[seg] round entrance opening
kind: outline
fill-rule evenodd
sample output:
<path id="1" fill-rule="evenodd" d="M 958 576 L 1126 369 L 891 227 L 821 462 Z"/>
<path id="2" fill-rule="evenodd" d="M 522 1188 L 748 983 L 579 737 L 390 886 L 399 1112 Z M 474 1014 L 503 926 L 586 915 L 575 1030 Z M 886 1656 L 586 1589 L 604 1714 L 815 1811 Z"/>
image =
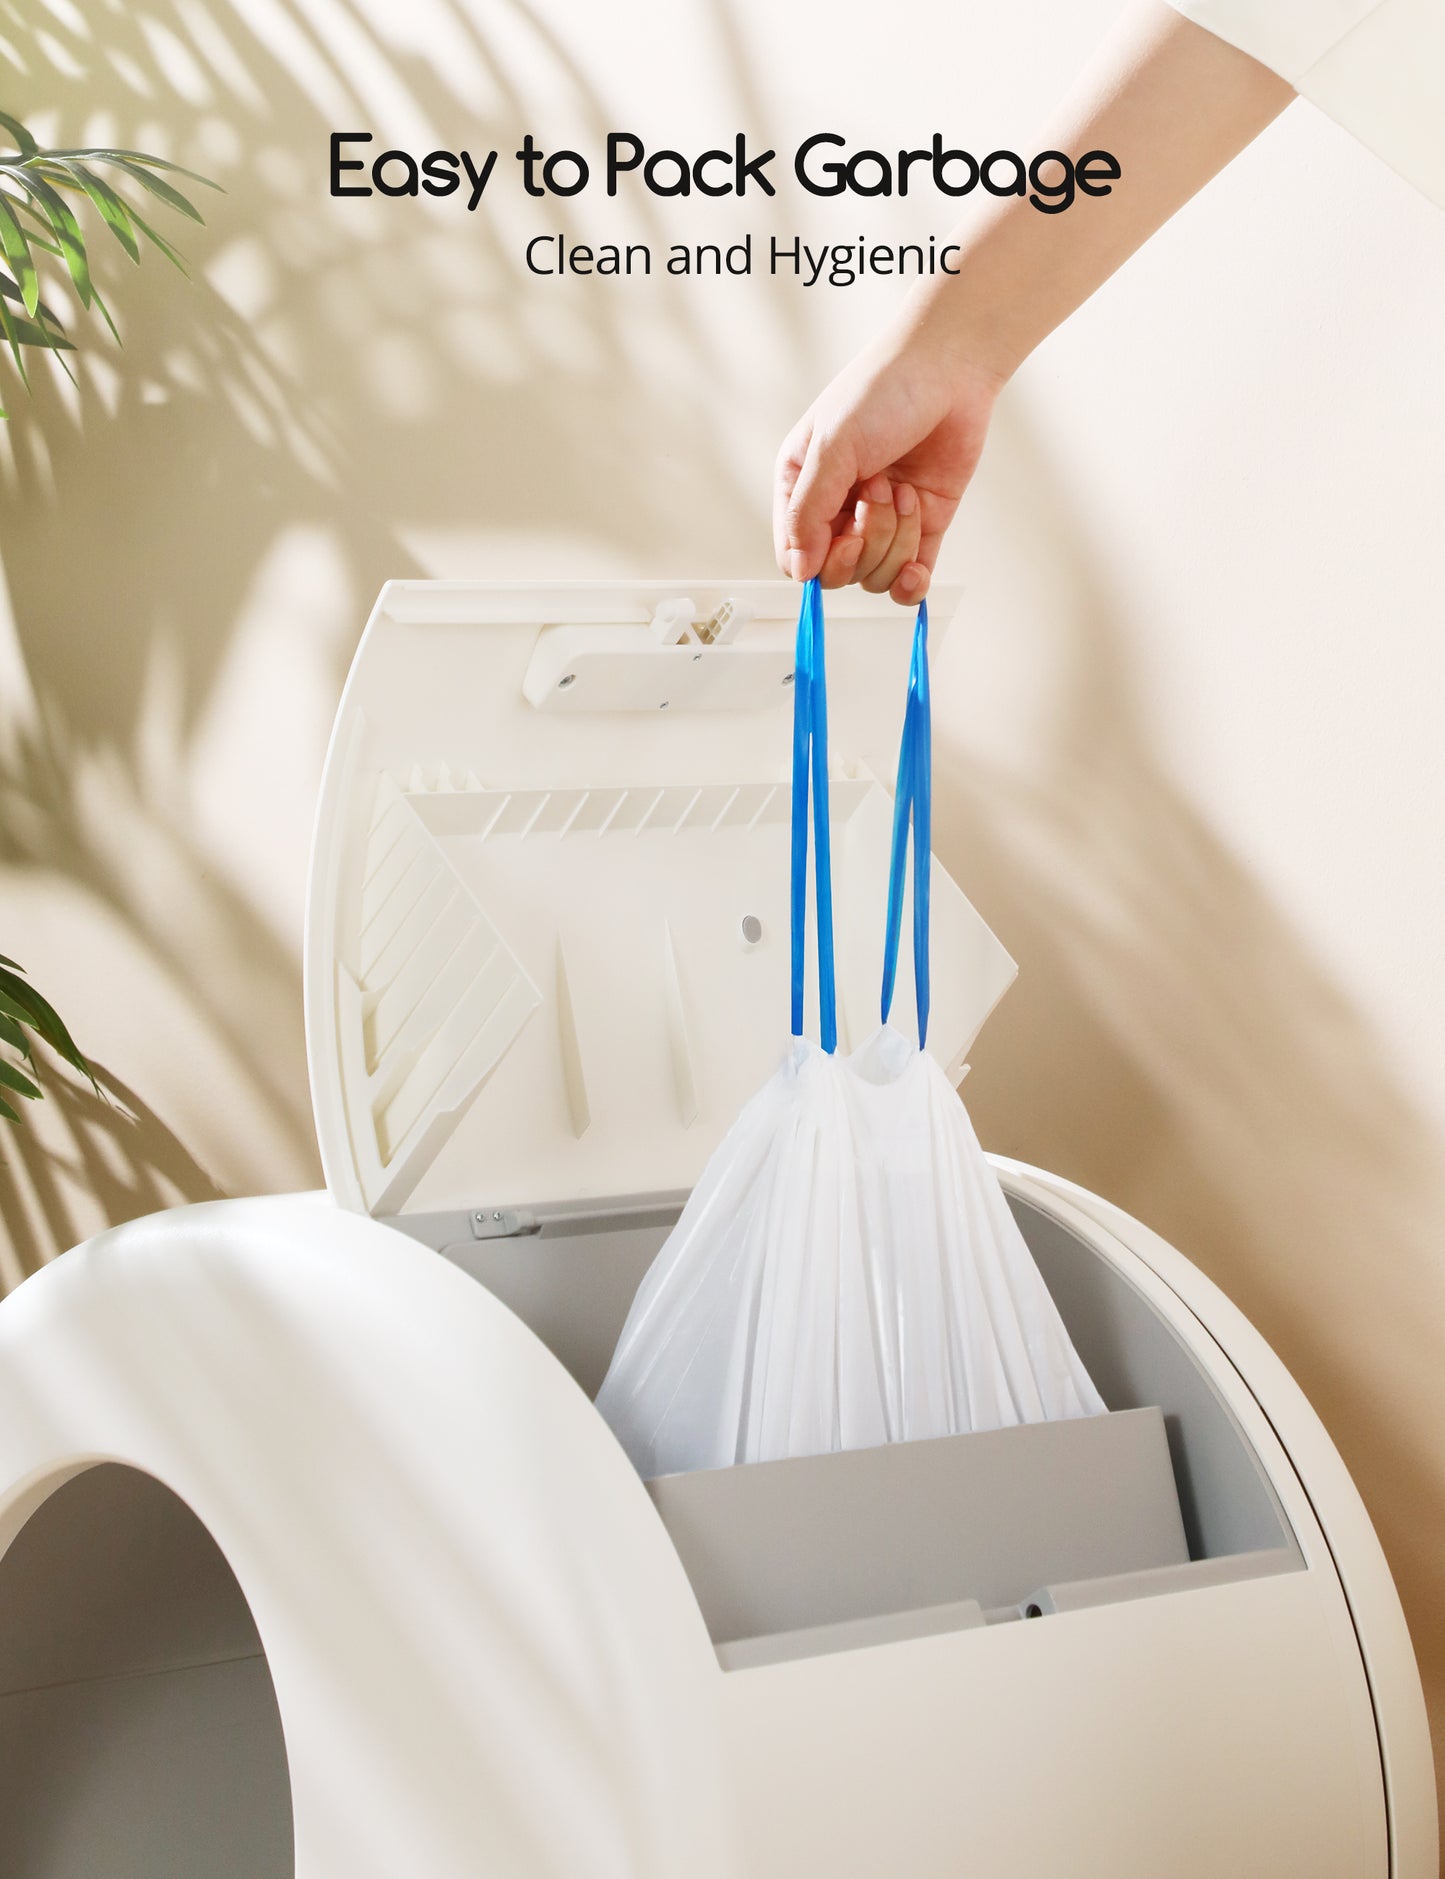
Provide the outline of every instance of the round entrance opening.
<path id="1" fill-rule="evenodd" d="M 132 1468 L 106 1462 L 71 1478 L 40 1505 L 0 1561 L 0 1818 L 6 1879 L 286 1879 L 294 1876 L 291 1794 L 283 1736 L 269 1667 L 245 1597 L 219 1547 L 190 1508 L 158 1480 Z"/>

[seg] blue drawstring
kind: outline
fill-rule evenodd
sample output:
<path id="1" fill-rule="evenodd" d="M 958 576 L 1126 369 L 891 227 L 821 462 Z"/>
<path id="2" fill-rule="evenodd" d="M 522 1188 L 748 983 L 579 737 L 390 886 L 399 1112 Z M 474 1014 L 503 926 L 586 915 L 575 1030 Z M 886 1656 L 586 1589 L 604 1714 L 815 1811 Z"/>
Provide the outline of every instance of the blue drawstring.
<path id="1" fill-rule="evenodd" d="M 799 617 L 795 658 L 791 850 L 792 1034 L 803 1036 L 804 1010 L 809 791 L 811 783 L 817 895 L 818 965 L 821 1041 L 825 1052 L 836 1051 L 837 1035 L 827 757 L 827 716 L 822 597 L 816 578 L 805 585 Z M 916 615 L 895 799 L 881 1001 L 882 1022 L 888 1021 L 895 986 L 910 833 L 913 851 L 913 954 L 919 1046 L 926 1044 L 930 999 L 929 933 L 931 857 L 931 710 L 927 650 L 928 616 L 925 601 Z"/>
<path id="2" fill-rule="evenodd" d="M 927 652 L 927 601 L 918 608 L 913 641 L 906 710 L 900 746 L 894 814 L 881 1001 L 882 1022 L 888 1022 L 895 986 L 910 821 L 914 862 L 913 913 L 913 948 L 919 1047 L 926 1043 L 930 996 L 929 933 L 931 855 L 931 712 Z"/>
<path id="3" fill-rule="evenodd" d="M 837 1034 L 827 757 L 827 730 L 824 637 L 821 591 L 816 577 L 805 585 L 799 616 L 795 657 L 791 851 L 792 1035 L 803 1036 L 804 1006 L 809 784 L 811 767 L 817 900 L 818 969 L 821 1043 L 826 1053 L 836 1051 Z"/>

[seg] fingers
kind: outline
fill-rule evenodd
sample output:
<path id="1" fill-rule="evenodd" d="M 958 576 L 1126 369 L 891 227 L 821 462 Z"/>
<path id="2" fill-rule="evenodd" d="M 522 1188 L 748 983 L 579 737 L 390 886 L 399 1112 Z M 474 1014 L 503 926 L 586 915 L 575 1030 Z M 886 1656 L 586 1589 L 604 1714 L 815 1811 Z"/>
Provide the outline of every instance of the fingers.
<path id="1" fill-rule="evenodd" d="M 806 420 L 785 443 L 778 460 L 774 494 L 774 542 L 779 568 L 793 579 L 804 580 L 821 573 L 835 543 L 834 522 L 846 504 L 855 481 L 856 465 L 853 450 L 843 441 L 831 440 Z"/>
<path id="2" fill-rule="evenodd" d="M 835 588 L 847 585 L 856 579 L 860 556 L 864 546 L 863 536 L 855 524 L 851 523 L 834 537 L 819 575 L 821 587 Z"/>
<path id="3" fill-rule="evenodd" d="M 927 596 L 931 577 L 930 570 L 921 560 L 907 562 L 889 589 L 891 598 L 900 605 L 916 605 Z"/>
<path id="4" fill-rule="evenodd" d="M 879 474 L 868 479 L 860 488 L 855 511 L 855 526 L 860 532 L 862 544 L 855 571 L 855 578 L 863 582 L 880 566 L 887 553 L 895 532 L 897 523 L 892 485 L 886 476 Z"/>
<path id="5" fill-rule="evenodd" d="M 898 604 L 918 603 L 927 593 L 932 563 L 936 558 L 941 538 L 921 536 L 911 559 L 908 552 L 915 539 L 917 491 L 903 484 L 896 494 L 887 477 L 879 474 L 864 484 L 860 492 L 856 524 L 864 539 L 853 576 L 871 591 L 883 591 L 880 576 L 896 565 L 899 570 L 887 589 Z"/>
<path id="6" fill-rule="evenodd" d="M 886 476 L 880 474 L 867 479 L 859 488 L 851 517 L 836 534 L 820 577 L 823 587 L 839 587 L 862 579 L 881 562 L 896 527 L 892 487 Z"/>
<path id="7" fill-rule="evenodd" d="M 789 558 L 790 546 L 786 518 L 808 443 L 810 428 L 806 420 L 785 441 L 780 450 L 775 468 L 772 513 L 773 535 L 775 558 L 780 571 L 791 577 Z"/>
<path id="8" fill-rule="evenodd" d="M 916 605 L 927 596 L 945 537 L 945 532 L 958 507 L 957 500 L 939 501 L 938 496 L 920 492 L 922 527 L 918 550 L 914 559 L 903 566 L 889 590 L 892 598 L 900 604 Z"/>
<path id="9" fill-rule="evenodd" d="M 893 485 L 885 474 L 873 475 L 855 489 L 848 477 L 852 461 L 843 447 L 827 447 L 806 419 L 785 443 L 777 464 L 774 494 L 774 547 L 780 569 L 796 581 L 817 575 L 823 587 L 836 588 L 856 581 L 871 593 L 888 592 L 898 604 L 916 604 L 926 595 L 942 537 L 936 529 L 924 535 L 919 494 L 911 484 Z M 842 521 L 849 495 L 855 496 L 852 515 Z"/>
<path id="10" fill-rule="evenodd" d="M 906 569 L 917 562 L 921 538 L 921 514 L 917 491 L 909 484 L 903 483 L 893 489 L 892 504 L 894 525 L 882 555 L 866 575 L 860 576 L 861 584 L 867 592 L 880 593 L 891 591 Z"/>

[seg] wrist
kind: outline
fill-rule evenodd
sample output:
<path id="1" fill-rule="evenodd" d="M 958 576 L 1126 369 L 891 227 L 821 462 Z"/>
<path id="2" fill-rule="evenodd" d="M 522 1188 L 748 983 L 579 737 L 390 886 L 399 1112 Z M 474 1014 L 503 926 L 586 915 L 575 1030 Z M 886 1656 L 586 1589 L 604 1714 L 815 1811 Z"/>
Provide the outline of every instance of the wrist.
<path id="1" fill-rule="evenodd" d="M 956 369 L 984 372 L 1002 388 L 1052 329 L 1053 321 L 1046 317 L 1046 298 L 1034 290 L 1030 267 L 1020 267 L 1007 228 L 970 229 L 971 239 L 961 242 L 956 272 L 932 282 L 922 319 L 931 341 Z"/>
<path id="2" fill-rule="evenodd" d="M 994 396 L 1007 383 L 1032 346 L 1022 345 L 964 265 L 959 273 L 927 282 L 910 297 L 903 310 L 890 349 L 896 359 L 912 361 L 921 371 L 955 389 L 972 384 Z"/>

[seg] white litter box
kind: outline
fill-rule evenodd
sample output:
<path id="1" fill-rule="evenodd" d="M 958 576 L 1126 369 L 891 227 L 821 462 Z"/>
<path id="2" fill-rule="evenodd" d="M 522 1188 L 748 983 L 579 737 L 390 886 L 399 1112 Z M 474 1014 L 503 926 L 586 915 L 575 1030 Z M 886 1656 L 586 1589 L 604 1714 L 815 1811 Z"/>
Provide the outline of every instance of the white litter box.
<path id="1" fill-rule="evenodd" d="M 516 586 L 402 582 L 383 590 L 348 682 L 322 787 L 306 944 L 308 1046 L 328 1193 L 177 1209 L 95 1238 L 0 1303 L 0 1874 L 18 1879 L 956 1879 L 1435 1879 L 1434 1790 L 1421 1689 L 1397 1597 L 1361 1501 L 1326 1434 L 1271 1350 L 1187 1259 L 1105 1202 L 1043 1172 L 1001 1161 L 999 1175 L 1109 1416 L 642 1483 L 591 1405 L 632 1294 L 714 1144 L 785 1047 L 790 680 L 797 589 L 781 583 Z M 893 777 L 912 616 L 853 590 L 828 606 L 836 917 L 843 1045 L 873 1026 Z M 956 886 L 934 865 L 932 1049 L 955 1071 L 1013 967 Z"/>

